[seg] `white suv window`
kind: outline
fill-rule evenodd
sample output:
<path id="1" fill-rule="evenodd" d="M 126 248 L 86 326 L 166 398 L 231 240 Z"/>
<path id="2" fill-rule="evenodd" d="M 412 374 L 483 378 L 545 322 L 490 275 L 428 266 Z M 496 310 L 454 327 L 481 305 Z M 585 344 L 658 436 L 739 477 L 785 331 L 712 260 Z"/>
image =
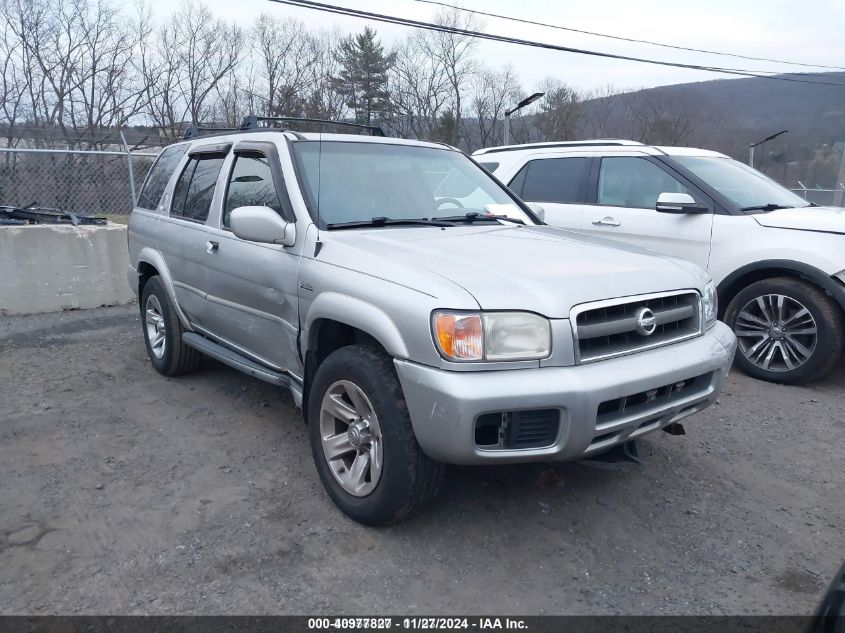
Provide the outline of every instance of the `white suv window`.
<path id="1" fill-rule="evenodd" d="M 586 182 L 589 172 L 591 158 L 573 157 L 568 158 L 536 159 L 528 162 L 510 183 L 510 187 L 525 201 L 569 204 L 583 203 Z"/>
<path id="2" fill-rule="evenodd" d="M 659 167 L 645 159 L 636 157 L 609 157 L 602 159 L 599 177 L 597 203 L 601 205 L 622 207 L 654 209 L 659 195 L 664 192 L 693 194 L 683 184 Z"/>

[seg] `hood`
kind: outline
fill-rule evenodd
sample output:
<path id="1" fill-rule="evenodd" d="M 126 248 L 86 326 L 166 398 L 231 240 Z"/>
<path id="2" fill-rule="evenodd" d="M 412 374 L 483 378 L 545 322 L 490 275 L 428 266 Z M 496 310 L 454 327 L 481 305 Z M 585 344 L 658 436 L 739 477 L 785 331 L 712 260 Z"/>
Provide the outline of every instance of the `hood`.
<path id="1" fill-rule="evenodd" d="M 775 228 L 801 230 L 845 234 L 845 208 L 833 207 L 804 207 L 776 210 L 771 212 L 756 214 L 752 216 L 760 225 L 771 228 Z"/>
<path id="2" fill-rule="evenodd" d="M 553 318 L 568 318 L 571 307 L 585 302 L 647 293 L 693 288 L 701 290 L 707 275 L 696 266 L 694 271 L 670 258 L 617 243 L 585 238 L 570 232 L 549 227 L 461 226 L 447 229 L 420 227 L 390 229 L 335 231 L 321 256 L 334 263 L 405 285 L 425 283 L 424 271 L 439 277 L 429 288 L 417 287 L 421 291 L 437 295 L 436 288 L 446 279 L 466 290 L 483 309 L 528 310 Z"/>

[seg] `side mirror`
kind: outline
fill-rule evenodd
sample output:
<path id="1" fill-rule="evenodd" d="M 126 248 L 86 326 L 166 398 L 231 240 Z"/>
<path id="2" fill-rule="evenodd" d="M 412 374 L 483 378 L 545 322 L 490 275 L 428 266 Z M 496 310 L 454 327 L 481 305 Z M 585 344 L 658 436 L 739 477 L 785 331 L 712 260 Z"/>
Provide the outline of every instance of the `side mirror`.
<path id="1" fill-rule="evenodd" d="M 699 206 L 693 197 L 686 193 L 674 193 L 664 192 L 659 195 L 656 205 L 656 211 L 663 213 L 682 214 L 700 214 L 709 212 L 708 207 Z"/>
<path id="2" fill-rule="evenodd" d="M 245 206 L 236 208 L 232 211 L 229 219 L 232 232 L 238 237 L 243 240 L 261 243 L 278 244 L 285 246 L 293 246 L 296 238 L 295 224 L 284 220 L 277 212 L 267 206 Z"/>
<path id="3" fill-rule="evenodd" d="M 542 222 L 545 222 L 545 210 L 540 204 L 528 202 L 527 205 L 535 214 Z"/>

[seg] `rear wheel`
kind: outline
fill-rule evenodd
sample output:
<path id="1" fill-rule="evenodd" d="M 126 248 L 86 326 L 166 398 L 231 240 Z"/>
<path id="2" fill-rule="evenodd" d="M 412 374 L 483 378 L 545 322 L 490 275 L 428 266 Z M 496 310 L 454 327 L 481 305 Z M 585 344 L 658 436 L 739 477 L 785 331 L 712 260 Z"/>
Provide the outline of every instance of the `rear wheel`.
<path id="1" fill-rule="evenodd" d="M 736 357 L 736 364 L 749 375 L 768 381 L 793 384 L 810 381 L 822 376 L 834 368 L 843 351 L 843 319 L 838 305 L 820 289 L 803 281 L 790 278 L 772 278 L 753 283 L 736 295 L 727 308 L 724 318 L 737 335 L 739 352 Z"/>
<path id="2" fill-rule="evenodd" d="M 144 286 L 140 303 L 143 331 L 149 359 L 156 370 L 166 376 L 174 376 L 195 370 L 201 360 L 201 353 L 183 343 L 182 338 L 183 329 L 179 320 L 174 306 L 159 276 L 154 276 L 148 280 Z"/>
<path id="3" fill-rule="evenodd" d="M 323 485 L 335 504 L 352 519 L 368 525 L 383 525 L 399 521 L 410 516 L 437 494 L 442 478 L 443 466 L 429 459 L 422 451 L 415 438 L 405 400 L 390 357 L 378 349 L 364 346 L 348 346 L 333 352 L 318 367 L 309 392 L 308 413 L 309 436 L 314 460 Z"/>

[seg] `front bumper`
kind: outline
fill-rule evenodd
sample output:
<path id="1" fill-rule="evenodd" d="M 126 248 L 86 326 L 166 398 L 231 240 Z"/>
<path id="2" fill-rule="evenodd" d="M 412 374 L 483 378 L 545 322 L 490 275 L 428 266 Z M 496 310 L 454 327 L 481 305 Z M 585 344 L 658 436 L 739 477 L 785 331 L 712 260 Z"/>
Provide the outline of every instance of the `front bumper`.
<path id="1" fill-rule="evenodd" d="M 664 347 L 604 361 L 576 366 L 494 371 L 462 372 L 446 371 L 398 359 L 394 361 L 410 414 L 416 438 L 424 452 L 433 459 L 454 464 L 504 463 L 572 460 L 600 453 L 615 445 L 660 428 L 707 407 L 715 401 L 721 392 L 736 349 L 736 339 L 728 326 L 719 321 L 702 336 Z M 487 412 L 558 408 L 561 414 L 559 431 L 553 444 L 542 448 L 518 449 L 499 449 L 481 448 L 475 444 L 475 420 Z M 640 407 L 633 413 L 597 424 L 599 405 L 603 402 L 658 388 L 706 374 L 706 379 L 696 383 L 696 388 L 677 397 Z"/>

